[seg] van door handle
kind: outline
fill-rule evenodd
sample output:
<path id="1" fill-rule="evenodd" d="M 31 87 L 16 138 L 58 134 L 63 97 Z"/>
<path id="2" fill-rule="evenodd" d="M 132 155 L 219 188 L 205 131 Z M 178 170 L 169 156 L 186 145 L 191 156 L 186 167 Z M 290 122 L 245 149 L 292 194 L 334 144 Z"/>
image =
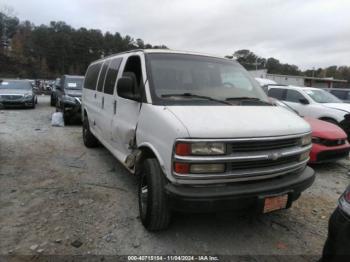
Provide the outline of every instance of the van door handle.
<path id="1" fill-rule="evenodd" d="M 94 97 L 96 100 L 97 95 L 95 92 Z"/>
<path id="2" fill-rule="evenodd" d="M 102 109 L 104 109 L 104 97 L 102 97 Z"/>
<path id="3" fill-rule="evenodd" d="M 117 105 L 117 101 L 115 100 L 114 99 L 113 106 L 113 111 L 115 115 L 116 113 Z"/>

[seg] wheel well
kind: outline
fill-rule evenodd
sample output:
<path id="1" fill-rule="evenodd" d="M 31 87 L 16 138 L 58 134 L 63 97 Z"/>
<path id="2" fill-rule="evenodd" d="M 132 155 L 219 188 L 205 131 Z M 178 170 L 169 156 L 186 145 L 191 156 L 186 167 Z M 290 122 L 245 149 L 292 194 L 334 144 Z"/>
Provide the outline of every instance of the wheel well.
<path id="1" fill-rule="evenodd" d="M 320 117 L 322 118 L 318 118 L 321 120 L 330 122 L 335 123 L 339 124 L 338 123 L 338 121 L 330 117 Z"/>
<path id="2" fill-rule="evenodd" d="M 142 165 L 143 161 L 150 158 L 154 158 L 158 160 L 154 152 L 150 148 L 146 146 L 143 146 L 138 149 L 142 152 L 141 153 L 140 157 L 138 157 L 136 165 L 136 172 L 134 173 L 138 174 L 140 171 L 140 166 Z"/>
<path id="3" fill-rule="evenodd" d="M 148 147 L 147 147 L 143 146 L 145 147 L 140 147 L 139 149 L 141 152 L 141 156 L 140 160 L 141 162 L 146 159 L 151 158 L 156 158 L 156 156 L 152 150 Z"/>

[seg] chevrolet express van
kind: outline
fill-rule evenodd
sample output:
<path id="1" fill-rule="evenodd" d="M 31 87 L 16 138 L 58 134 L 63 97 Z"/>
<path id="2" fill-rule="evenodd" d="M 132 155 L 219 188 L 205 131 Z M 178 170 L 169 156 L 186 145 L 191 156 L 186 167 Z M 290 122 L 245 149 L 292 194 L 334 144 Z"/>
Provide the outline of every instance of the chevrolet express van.
<path id="1" fill-rule="evenodd" d="M 151 231 L 164 229 L 168 226 L 172 211 L 206 212 L 229 209 L 253 209 L 262 213 L 288 208 L 314 180 L 314 171 L 307 166 L 311 144 L 310 126 L 301 118 L 288 110 L 271 104 L 263 91 L 255 80 L 250 77 L 246 70 L 235 61 L 224 58 L 194 53 L 154 49 L 156 50 L 136 50 L 114 55 L 94 62 L 88 67 L 83 85 L 82 110 L 84 144 L 88 147 L 93 147 L 101 143 L 132 173 L 139 177 L 138 193 L 140 217 L 144 226 Z"/>

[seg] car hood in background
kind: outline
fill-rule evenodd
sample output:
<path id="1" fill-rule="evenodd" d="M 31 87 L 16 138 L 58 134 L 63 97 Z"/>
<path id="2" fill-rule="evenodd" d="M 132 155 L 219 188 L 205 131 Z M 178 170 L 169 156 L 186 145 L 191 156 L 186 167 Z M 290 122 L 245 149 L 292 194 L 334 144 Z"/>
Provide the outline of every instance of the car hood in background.
<path id="1" fill-rule="evenodd" d="M 66 95 L 68 95 L 74 97 L 81 97 L 82 95 L 82 90 L 70 90 L 66 89 L 65 91 Z"/>
<path id="2" fill-rule="evenodd" d="M 311 131 L 310 126 L 299 116 L 283 108 L 275 106 L 167 106 L 166 108 L 174 114 L 184 125 L 192 138 L 238 138 L 259 137 L 280 136 L 298 134 Z"/>
<path id="3" fill-rule="evenodd" d="M 324 103 L 321 105 L 323 105 L 330 108 L 341 110 L 347 112 L 349 112 L 350 114 L 350 104 L 346 103 Z"/>
<path id="4" fill-rule="evenodd" d="M 305 121 L 307 121 L 310 125 L 312 130 L 312 134 L 315 138 L 316 137 L 333 140 L 339 139 L 343 139 L 348 138 L 346 134 L 341 128 L 334 124 L 328 122 L 313 118 L 308 117 L 304 117 Z"/>
<path id="5" fill-rule="evenodd" d="M 15 95 L 13 94 L 20 95 L 31 94 L 32 92 L 32 90 L 20 89 L 0 89 L 0 95 Z"/>

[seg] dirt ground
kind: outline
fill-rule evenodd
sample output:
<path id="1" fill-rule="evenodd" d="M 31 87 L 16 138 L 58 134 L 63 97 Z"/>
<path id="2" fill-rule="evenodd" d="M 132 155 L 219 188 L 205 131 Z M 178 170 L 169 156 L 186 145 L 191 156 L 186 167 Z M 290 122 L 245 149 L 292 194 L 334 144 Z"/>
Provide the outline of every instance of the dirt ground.
<path id="1" fill-rule="evenodd" d="M 55 109 L 49 106 L 49 97 L 40 95 L 37 109 L 15 110 L 0 110 L 0 255 L 11 254 L 15 255 L 54 254 L 65 255 L 92 254 L 101 255 L 190 254 L 202 255 L 206 254 L 251 256 L 258 255 L 307 255 L 319 256 L 326 238 L 328 218 L 336 206 L 338 198 L 349 182 L 348 170 L 350 166 L 349 160 L 343 160 L 338 163 L 316 166 L 317 177 L 313 186 L 303 194 L 291 209 L 256 217 L 246 213 L 188 214 L 176 214 L 170 229 L 157 233 L 149 233 L 142 227 L 138 214 L 136 178 L 128 173 L 105 148 L 89 149 L 85 148 L 82 141 L 81 126 L 50 127 L 50 118 Z"/>

